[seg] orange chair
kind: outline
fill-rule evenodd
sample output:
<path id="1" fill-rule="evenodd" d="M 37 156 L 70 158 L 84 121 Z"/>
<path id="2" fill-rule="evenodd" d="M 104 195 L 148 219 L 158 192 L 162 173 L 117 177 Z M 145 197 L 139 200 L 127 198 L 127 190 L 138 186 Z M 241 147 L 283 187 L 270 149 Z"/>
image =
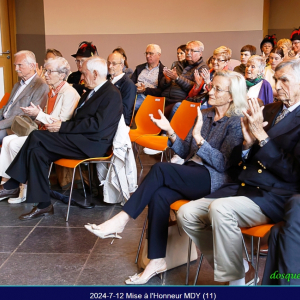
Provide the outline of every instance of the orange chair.
<path id="1" fill-rule="evenodd" d="M 10 96 L 10 93 L 5 93 L 3 97 L 0 102 L 0 109 L 2 109 L 7 103 Z"/>
<path id="2" fill-rule="evenodd" d="M 66 222 L 68 222 L 72 194 L 74 181 L 75 174 L 77 166 L 79 166 L 79 171 L 83 187 L 85 198 L 86 200 L 86 193 L 84 185 L 84 183 L 80 166 L 80 164 L 85 163 L 107 163 L 112 165 L 116 174 L 118 182 L 120 189 L 120 194 L 122 198 L 122 201 L 124 201 L 123 193 L 121 185 L 119 179 L 118 174 L 115 167 L 115 164 L 111 161 L 110 160 L 113 154 L 112 151 L 109 156 L 105 157 L 90 158 L 81 160 L 67 159 L 60 159 L 54 162 L 54 164 L 64 167 L 71 168 L 73 169 L 73 173 L 71 186 L 70 191 L 68 206 L 66 218 Z M 52 163 L 50 167 L 49 173 L 49 177 L 50 175 L 53 163 Z"/>
<path id="3" fill-rule="evenodd" d="M 200 103 L 196 103 L 183 100 L 171 121 L 171 126 L 179 137 L 184 140 L 185 138 L 192 127 L 194 123 L 195 119 L 197 115 L 197 109 L 200 105 Z M 169 138 L 165 136 L 149 136 L 148 135 L 139 137 L 134 141 L 139 145 L 152 149 L 162 151 L 162 155 L 161 160 L 163 159 L 163 154 L 168 147 L 167 143 Z"/>
<path id="4" fill-rule="evenodd" d="M 153 114 L 154 118 L 159 118 L 159 114 L 158 112 L 159 108 L 164 113 L 165 97 L 157 97 L 148 95 L 144 100 L 137 113 L 135 117 L 136 129 L 131 129 L 129 133 L 130 138 L 131 142 L 135 142 L 140 136 L 145 135 L 156 135 L 160 133 L 161 129 L 154 124 L 151 120 L 148 114 Z M 139 154 L 139 150 L 135 147 L 138 158 L 142 169 L 143 167 Z"/>
<path id="5" fill-rule="evenodd" d="M 137 95 L 136 95 L 133 107 L 132 116 L 129 127 L 131 127 L 134 117 L 135 113 L 135 107 L 136 103 Z"/>

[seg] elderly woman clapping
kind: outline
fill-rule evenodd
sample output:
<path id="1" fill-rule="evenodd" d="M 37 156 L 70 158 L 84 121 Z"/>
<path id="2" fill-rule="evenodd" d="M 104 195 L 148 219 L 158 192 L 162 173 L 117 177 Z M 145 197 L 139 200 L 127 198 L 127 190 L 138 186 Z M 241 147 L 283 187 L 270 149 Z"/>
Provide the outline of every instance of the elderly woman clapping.
<path id="1" fill-rule="evenodd" d="M 40 129 L 45 129 L 43 125 L 52 123 L 56 120 L 65 121 L 71 118 L 74 110 L 78 103 L 80 97 L 76 90 L 67 83 L 66 80 L 70 72 L 70 66 L 66 59 L 61 57 L 55 57 L 47 60 L 44 65 L 45 71 L 45 79 L 47 83 L 51 88 L 49 93 L 47 102 L 44 111 L 38 106 L 35 106 L 32 102 L 29 107 L 22 107 L 23 112 L 33 118 L 40 125 Z M 19 137 L 15 134 L 7 136 L 3 139 L 0 160 L 0 175 L 3 181 L 7 181 L 9 177 L 5 172 L 17 154 L 27 138 L 27 136 Z M 23 184 L 21 188 L 19 197 L 9 199 L 8 203 L 20 203 L 26 200 L 26 185 Z"/>
<path id="2" fill-rule="evenodd" d="M 168 163 L 158 163 L 153 166 L 139 187 L 123 207 L 123 211 L 99 226 L 89 224 L 84 226 L 90 231 L 101 238 L 110 238 L 119 237 L 116 233 L 121 233 L 130 218 L 137 218 L 148 204 L 148 257 L 150 261 L 143 273 L 129 277 L 125 284 L 144 284 L 155 275 L 166 271 L 167 267 L 165 259 L 168 233 L 168 224 L 170 204 L 180 199 L 196 200 L 201 195 L 207 195 L 219 188 L 224 183 L 230 181 L 228 170 L 231 165 L 230 155 L 234 147 L 240 144 L 243 140 L 240 122 L 241 111 L 247 108 L 245 79 L 239 73 L 227 71 L 220 71 L 215 73 L 209 92 L 209 103 L 212 107 L 206 110 L 198 111 L 198 117 L 185 140 L 181 140 L 171 126 L 160 110 L 161 119 L 155 119 L 151 115 L 151 120 L 163 130 L 165 130 L 169 138 L 168 143 L 171 148 L 182 157 L 186 158 L 184 165 L 180 165 Z"/>
<path id="3" fill-rule="evenodd" d="M 248 91 L 247 94 L 248 98 L 257 98 L 261 99 L 264 105 L 268 104 L 273 102 L 273 93 L 272 88 L 269 82 L 265 80 L 263 76 L 266 63 L 263 57 L 256 55 L 252 55 L 249 59 L 246 66 L 245 73 L 246 82 Z"/>

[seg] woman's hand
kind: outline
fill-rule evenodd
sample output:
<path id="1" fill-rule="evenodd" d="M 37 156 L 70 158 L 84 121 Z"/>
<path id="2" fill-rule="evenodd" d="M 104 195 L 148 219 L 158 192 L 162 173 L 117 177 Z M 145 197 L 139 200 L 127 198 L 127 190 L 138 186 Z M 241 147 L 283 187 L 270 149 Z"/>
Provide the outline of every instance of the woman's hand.
<path id="1" fill-rule="evenodd" d="M 244 139 L 243 144 L 243 150 L 246 150 L 252 147 L 256 140 L 256 139 L 252 133 L 249 127 L 248 119 L 245 117 L 241 117 L 241 126 Z"/>
<path id="2" fill-rule="evenodd" d="M 37 106 L 35 106 L 31 101 L 30 106 L 26 107 L 20 107 L 21 110 L 26 114 L 33 117 L 37 117 L 37 116 L 42 109 L 41 109 L 39 105 Z"/>
<path id="3" fill-rule="evenodd" d="M 202 84 L 203 80 L 202 75 L 201 77 L 197 69 L 194 71 L 194 77 L 196 85 L 196 87 L 194 88 L 199 89 Z"/>
<path id="4" fill-rule="evenodd" d="M 50 132 L 58 132 L 60 129 L 62 123 L 61 121 L 54 118 L 50 118 L 53 123 L 49 124 L 45 124 L 45 128 Z"/>
<path id="5" fill-rule="evenodd" d="M 161 110 L 158 110 L 159 116 L 160 114 L 161 119 L 155 119 L 153 116 L 153 114 L 149 114 L 151 121 L 157 126 L 161 129 L 167 132 L 167 135 L 171 135 L 174 131 L 171 126 L 169 121 L 168 120 L 164 115 Z"/>
<path id="6" fill-rule="evenodd" d="M 205 84 L 209 84 L 211 82 L 210 77 L 210 72 L 205 68 L 204 67 L 201 71 L 201 73 L 200 73 L 205 83 Z"/>
<path id="7" fill-rule="evenodd" d="M 198 113 L 197 121 L 194 126 L 192 134 L 195 141 L 196 141 L 197 145 L 203 140 L 203 138 L 201 134 L 201 130 L 203 125 L 203 117 L 201 111 L 199 107 L 197 107 L 197 115 Z"/>
<path id="8" fill-rule="evenodd" d="M 167 67 L 164 67 L 163 72 L 165 78 L 168 84 L 171 80 L 171 78 L 167 76 L 167 72 L 166 74 Z"/>

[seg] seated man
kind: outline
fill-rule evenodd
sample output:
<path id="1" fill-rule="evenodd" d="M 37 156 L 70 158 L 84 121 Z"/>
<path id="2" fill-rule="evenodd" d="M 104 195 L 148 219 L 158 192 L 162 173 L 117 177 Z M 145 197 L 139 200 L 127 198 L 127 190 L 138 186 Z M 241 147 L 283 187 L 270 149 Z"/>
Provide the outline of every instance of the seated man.
<path id="1" fill-rule="evenodd" d="M 300 147 L 300 62 L 297 58 L 279 64 L 275 70 L 276 89 L 280 101 L 265 106 L 263 113 L 256 99 L 249 99 L 250 112 L 243 112 L 245 116 L 242 122 L 242 127 L 244 138 L 243 144 L 234 149 L 232 158 L 237 160 L 236 164 L 240 171 L 236 183 L 228 184 L 222 187 L 217 191 L 206 197 L 189 203 L 181 207 L 178 214 L 178 218 L 184 229 L 197 245 L 214 269 L 214 280 L 222 282 L 228 281 L 233 285 L 240 285 L 249 284 L 254 278 L 245 278 L 245 274 L 249 268 L 248 264 L 243 258 L 242 236 L 240 227 L 251 227 L 268 223 L 276 223 L 285 220 L 285 204 L 292 195 L 300 192 L 300 167 L 299 163 Z M 243 150 L 244 159 L 238 163 Z"/>
<path id="2" fill-rule="evenodd" d="M 5 197 L 13 197 L 19 193 L 19 183 L 26 183 L 28 180 L 27 203 L 39 203 L 30 212 L 19 217 L 22 220 L 27 220 L 54 213 L 53 207 L 50 200 L 50 193 L 48 181 L 48 175 L 50 164 L 60 158 L 81 159 L 104 156 L 110 148 L 122 113 L 122 102 L 120 93 L 110 82 L 106 80 L 107 72 L 107 66 L 106 61 L 98 57 L 94 56 L 84 62 L 81 71 L 84 77 L 86 87 L 92 91 L 85 93 L 80 99 L 77 107 L 74 112 L 73 117 L 67 121 L 54 120 L 52 124 L 45 124 L 46 130 L 37 130 L 32 132 L 28 137 L 14 160 L 5 172 L 11 177 L 4 185 L 0 185 L 0 198 Z"/>
<path id="3" fill-rule="evenodd" d="M 256 47 L 251 45 L 246 45 L 242 47 L 240 53 L 241 51 L 241 57 L 240 55 L 241 60 L 241 64 L 240 65 L 235 67 L 234 70 L 234 71 L 239 73 L 245 76 L 245 71 L 247 63 L 249 59 L 252 55 L 256 55 Z"/>
<path id="4" fill-rule="evenodd" d="M 116 52 L 109 55 L 107 60 L 108 72 L 108 76 L 113 84 L 119 89 L 122 97 L 123 109 L 123 113 L 126 125 L 130 126 L 131 121 L 133 112 L 133 108 L 136 96 L 137 89 L 135 85 L 129 77 L 123 72 L 124 64 L 124 59 L 121 53 Z"/>
<path id="5" fill-rule="evenodd" d="M 163 73 L 164 65 L 160 61 L 161 49 L 158 45 L 154 44 L 149 44 L 147 47 L 145 52 L 147 63 L 142 64 L 137 66 L 134 72 L 131 77 L 131 80 L 135 83 L 137 87 L 137 91 L 138 95 L 136 100 L 135 111 L 137 111 L 141 105 L 143 101 L 147 95 L 157 96 L 161 96 L 161 90 L 159 87 L 159 83 L 163 77 Z"/>
<path id="6" fill-rule="evenodd" d="M 15 69 L 21 81 L 15 84 L 10 95 L 10 97 L 7 103 L 0 111 L 0 145 L 3 139 L 7 134 L 7 129 L 10 129 L 12 123 L 15 116 L 24 114 L 20 108 L 29 106 L 31 102 L 35 105 L 40 105 L 41 108 L 44 108 L 47 100 L 47 95 L 49 91 L 48 85 L 37 75 L 36 70 L 36 59 L 34 53 L 30 51 L 24 50 L 25 51 L 20 51 L 15 54 L 15 59 L 14 63 Z"/>
<path id="7" fill-rule="evenodd" d="M 198 41 L 191 41 L 186 44 L 186 56 L 185 60 L 181 64 L 183 65 L 183 69 L 181 73 L 177 73 L 176 68 L 170 70 L 166 68 L 164 70 L 164 76 L 160 83 L 160 86 L 162 90 L 161 96 L 166 97 L 165 112 L 165 116 L 168 118 L 175 103 L 180 102 L 185 99 L 195 83 L 194 73 L 197 69 L 200 73 L 202 69 L 209 69 L 203 61 L 202 54 L 204 50 L 204 46 L 202 42 Z"/>

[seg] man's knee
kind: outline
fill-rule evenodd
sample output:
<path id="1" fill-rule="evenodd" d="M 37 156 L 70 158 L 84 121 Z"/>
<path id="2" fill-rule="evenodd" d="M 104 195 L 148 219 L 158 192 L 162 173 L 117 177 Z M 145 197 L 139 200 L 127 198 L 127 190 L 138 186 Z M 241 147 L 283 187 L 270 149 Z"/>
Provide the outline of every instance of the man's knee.
<path id="1" fill-rule="evenodd" d="M 300 209 L 300 194 L 297 194 L 293 196 L 287 200 L 286 204 L 286 208 L 299 209 Z"/>
<path id="2" fill-rule="evenodd" d="M 180 223 L 182 227 L 187 227 L 192 224 L 194 225 L 203 223 L 202 218 L 207 215 L 207 213 L 204 209 L 202 210 L 199 206 L 196 210 L 195 207 L 195 201 L 190 201 L 190 202 L 180 207 L 177 214 L 177 219 L 179 223 Z"/>

